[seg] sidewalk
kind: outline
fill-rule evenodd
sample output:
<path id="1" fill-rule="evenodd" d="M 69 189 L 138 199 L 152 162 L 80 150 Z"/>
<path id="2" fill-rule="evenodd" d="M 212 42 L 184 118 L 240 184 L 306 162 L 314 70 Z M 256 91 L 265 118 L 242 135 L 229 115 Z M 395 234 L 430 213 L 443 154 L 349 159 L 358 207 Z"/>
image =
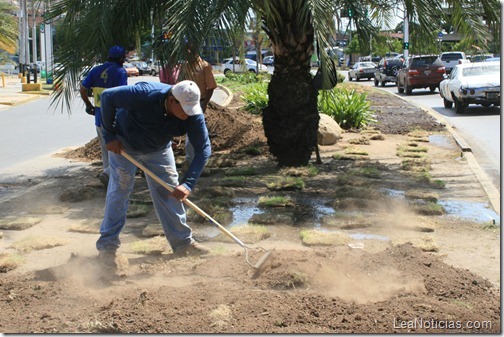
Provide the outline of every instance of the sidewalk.
<path id="1" fill-rule="evenodd" d="M 4 74 L 3 79 L 4 80 L 0 79 L 0 110 L 32 101 L 42 96 L 49 94 L 45 92 L 22 92 L 22 86 L 21 79 L 16 75 L 10 75 Z M 38 78 L 38 83 L 45 83 L 45 79 Z"/>

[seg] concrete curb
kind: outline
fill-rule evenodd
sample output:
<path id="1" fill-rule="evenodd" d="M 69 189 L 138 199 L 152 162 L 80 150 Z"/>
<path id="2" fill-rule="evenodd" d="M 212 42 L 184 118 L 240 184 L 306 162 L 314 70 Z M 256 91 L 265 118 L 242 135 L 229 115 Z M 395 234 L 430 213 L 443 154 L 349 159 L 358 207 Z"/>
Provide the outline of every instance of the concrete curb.
<path id="1" fill-rule="evenodd" d="M 27 94 L 26 97 L 19 96 L 18 95 L 19 99 L 13 99 L 12 96 L 8 97 L 4 99 L 0 97 L 0 105 L 16 106 L 30 102 L 40 98 L 40 97 L 44 95 L 41 94 Z"/>
<path id="2" fill-rule="evenodd" d="M 444 117 L 434 110 L 430 108 L 426 108 L 401 96 L 392 93 L 404 101 L 421 109 L 436 119 L 443 123 L 448 131 L 452 136 L 462 151 L 461 156 L 465 157 L 471 169 L 480 183 L 488 197 L 491 205 L 495 212 L 500 215 L 500 193 L 496 187 L 493 184 L 491 180 L 478 163 L 475 158 L 472 152 L 472 149 L 468 143 L 449 125 Z"/>

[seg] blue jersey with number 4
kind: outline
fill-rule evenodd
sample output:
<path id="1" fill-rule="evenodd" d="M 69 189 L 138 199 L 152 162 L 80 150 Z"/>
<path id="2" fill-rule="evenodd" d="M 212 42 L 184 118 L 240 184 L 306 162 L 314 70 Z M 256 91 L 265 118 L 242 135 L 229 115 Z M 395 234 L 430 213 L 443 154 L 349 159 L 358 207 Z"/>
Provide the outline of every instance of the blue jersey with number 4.
<path id="1" fill-rule="evenodd" d="M 92 89 L 95 109 L 95 126 L 101 126 L 101 106 L 100 97 L 103 90 L 114 87 L 125 85 L 127 85 L 127 74 L 125 69 L 118 62 L 106 62 L 104 64 L 94 67 L 82 83 L 82 86 L 89 90 Z"/>

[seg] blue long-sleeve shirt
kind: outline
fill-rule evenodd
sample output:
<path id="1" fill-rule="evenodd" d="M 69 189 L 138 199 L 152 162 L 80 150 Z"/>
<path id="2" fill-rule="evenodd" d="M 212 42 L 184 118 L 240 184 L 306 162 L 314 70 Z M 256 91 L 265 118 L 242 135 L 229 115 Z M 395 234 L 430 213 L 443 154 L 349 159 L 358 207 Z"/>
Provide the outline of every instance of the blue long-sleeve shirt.
<path id="1" fill-rule="evenodd" d="M 101 104 L 102 122 L 104 138 L 107 143 L 115 139 L 126 140 L 128 146 L 137 151 L 148 153 L 162 150 L 169 145 L 173 137 L 180 136 L 187 134 L 195 152 L 194 157 L 187 172 L 181 182 L 189 190 L 193 189 L 211 153 L 211 147 L 205 122 L 204 115 L 189 116 L 187 120 L 183 120 L 168 116 L 165 111 L 164 102 L 172 86 L 156 82 L 139 82 L 133 85 L 117 87 L 104 90 L 101 95 Z"/>

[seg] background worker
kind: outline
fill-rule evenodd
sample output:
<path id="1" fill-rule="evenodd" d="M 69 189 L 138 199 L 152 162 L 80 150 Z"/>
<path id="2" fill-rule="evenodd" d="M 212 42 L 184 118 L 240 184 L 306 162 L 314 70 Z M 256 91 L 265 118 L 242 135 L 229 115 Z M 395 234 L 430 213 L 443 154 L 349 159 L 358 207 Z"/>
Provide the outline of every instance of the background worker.
<path id="1" fill-rule="evenodd" d="M 188 80 L 194 81 L 199 87 L 201 94 L 201 99 L 200 103 L 203 113 L 206 111 L 209 102 L 217 85 L 213 74 L 213 70 L 211 65 L 200 57 L 195 47 L 187 43 L 188 61 L 181 66 L 178 75 L 177 81 Z M 190 141 L 186 136 L 185 146 L 186 156 L 184 166 L 188 168 L 194 156 L 194 150 Z"/>
<path id="2" fill-rule="evenodd" d="M 193 241 L 191 228 L 186 224 L 186 213 L 182 202 L 192 191 L 211 153 L 211 147 L 200 101 L 200 90 L 194 81 L 182 81 L 173 86 L 154 82 L 139 82 L 134 85 L 111 88 L 102 92 L 101 100 L 103 127 L 103 132 L 110 158 L 110 180 L 107 192 L 104 219 L 100 228 L 100 237 L 96 244 L 99 254 L 99 259 L 105 266 L 114 267 L 116 252 L 120 245 L 119 235 L 125 224 L 129 198 L 134 186 L 136 166 L 120 154 L 123 150 L 141 163 L 161 179 L 174 188 L 172 194 L 150 177 L 146 176 L 148 186 L 158 218 L 175 255 L 202 255 L 208 253 L 209 249 Z M 179 183 L 171 142 L 172 138 L 187 134 L 194 147 L 194 158 L 191 163 L 190 169 Z"/>
<path id="3" fill-rule="evenodd" d="M 126 51 L 122 46 L 115 45 L 109 49 L 107 62 L 92 69 L 83 81 L 80 88 L 80 95 L 86 106 L 86 112 L 95 117 L 95 125 L 102 155 L 103 171 L 98 177 L 106 189 L 108 185 L 110 172 L 108 152 L 106 146 L 102 133 L 101 124 L 101 106 L 100 97 L 103 90 L 114 87 L 127 85 L 127 75 L 126 71 L 123 67 L 126 55 Z M 88 90 L 92 90 L 94 101 L 94 106 L 91 102 L 88 96 Z"/>

